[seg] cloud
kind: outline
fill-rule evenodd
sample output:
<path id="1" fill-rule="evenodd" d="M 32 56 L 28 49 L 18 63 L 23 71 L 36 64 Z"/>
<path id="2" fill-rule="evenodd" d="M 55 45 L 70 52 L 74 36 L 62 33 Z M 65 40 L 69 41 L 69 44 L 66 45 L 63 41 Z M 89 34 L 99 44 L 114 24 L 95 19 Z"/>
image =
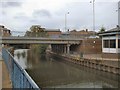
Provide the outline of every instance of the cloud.
<path id="1" fill-rule="evenodd" d="M 20 7 L 22 4 L 22 2 L 13 2 L 7 1 L 9 2 L 0 2 L 0 4 L 3 8 L 12 7 Z"/>
<path id="2" fill-rule="evenodd" d="M 74 0 L 76 1 L 71 0 L 71 2 L 68 1 L 70 0 L 67 0 L 65 3 L 64 0 L 55 0 L 56 4 L 48 0 L 27 0 L 25 3 L 24 0 L 21 0 L 11 1 L 15 3 L 7 3 L 11 0 L 7 0 L 7 1 L 3 3 L 5 4 L 4 7 L 8 7 L 3 9 L 3 12 L 0 13 L 0 16 L 2 15 L 3 18 L 0 17 L 0 22 L 1 22 L 2 20 L 4 25 L 12 30 L 16 30 L 18 31 L 30 29 L 31 25 L 38 24 L 46 28 L 59 28 L 64 31 L 65 25 L 65 13 L 70 12 L 69 16 L 68 14 L 67 17 L 67 28 L 71 29 L 69 30 L 75 29 L 79 30 L 87 28 L 91 30 L 92 30 L 93 24 L 92 25 L 93 21 L 92 4 L 89 3 L 90 0 L 85 0 L 89 2 L 85 2 L 82 0 Z M 95 16 L 96 26 L 96 30 L 98 30 L 102 25 L 107 28 L 113 28 L 117 23 L 117 12 L 114 11 L 117 9 L 117 3 L 115 2 L 98 2 L 101 0 L 96 0 L 95 5 Z"/>
<path id="3" fill-rule="evenodd" d="M 6 15 L 6 12 L 4 11 L 2 11 L 2 15 Z"/>
<path id="4" fill-rule="evenodd" d="M 79 29 L 83 28 L 87 28 L 92 30 L 93 28 L 92 29 L 93 25 L 93 11 L 91 10 L 93 10 L 92 6 L 93 8 L 92 4 L 85 2 L 75 2 L 71 3 L 68 3 L 65 8 L 64 6 L 63 9 L 60 11 L 58 12 L 63 12 L 63 17 L 65 13 L 65 12 L 69 11 L 70 13 L 71 14 L 67 15 L 67 27 L 71 29 L 74 28 L 79 28 Z M 117 9 L 117 5 L 116 7 L 117 3 L 115 2 L 96 2 L 95 5 L 95 25 L 96 31 L 100 29 L 99 28 L 103 25 L 107 28 L 112 28 L 116 26 L 117 22 L 117 14 L 115 10 Z"/>
<path id="5" fill-rule="evenodd" d="M 26 21 L 30 19 L 30 17 L 29 17 L 23 13 L 20 13 L 16 14 L 13 18 L 17 20 L 22 20 L 20 21 L 26 20 Z"/>
<path id="6" fill-rule="evenodd" d="M 39 16 L 44 17 L 51 17 L 51 15 L 50 11 L 49 11 L 45 9 L 40 9 L 42 10 L 36 10 L 33 12 L 33 16 L 36 17 L 41 17 Z"/>

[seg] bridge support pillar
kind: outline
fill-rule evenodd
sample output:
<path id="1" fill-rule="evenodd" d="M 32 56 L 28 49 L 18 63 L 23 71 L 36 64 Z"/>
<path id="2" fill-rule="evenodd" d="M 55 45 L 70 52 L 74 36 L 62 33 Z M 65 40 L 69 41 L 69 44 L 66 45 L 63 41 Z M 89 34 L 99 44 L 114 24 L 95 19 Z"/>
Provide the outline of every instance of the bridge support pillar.
<path id="1" fill-rule="evenodd" d="M 70 44 L 67 44 L 67 54 L 71 53 L 70 52 Z"/>
<path id="2" fill-rule="evenodd" d="M 67 48 L 66 50 L 67 46 L 65 44 L 64 46 L 64 54 L 68 53 L 67 52 Z"/>
<path id="3" fill-rule="evenodd" d="M 55 52 L 58 53 L 58 47 L 59 46 L 55 45 Z"/>
<path id="4" fill-rule="evenodd" d="M 64 45 L 54 44 L 56 45 L 51 45 L 52 51 L 60 54 L 69 54 L 70 52 L 70 44 Z"/>
<path id="5" fill-rule="evenodd" d="M 64 54 L 64 45 L 62 45 L 62 54 Z"/>

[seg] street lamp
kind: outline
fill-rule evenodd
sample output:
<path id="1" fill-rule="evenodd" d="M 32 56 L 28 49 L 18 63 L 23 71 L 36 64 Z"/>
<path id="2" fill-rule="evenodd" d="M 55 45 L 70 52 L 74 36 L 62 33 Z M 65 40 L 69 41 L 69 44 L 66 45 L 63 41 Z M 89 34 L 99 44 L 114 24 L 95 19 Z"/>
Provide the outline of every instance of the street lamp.
<path id="1" fill-rule="evenodd" d="M 118 24 L 120 27 L 120 7 L 117 7 L 119 8 L 115 11 L 118 13 L 118 17 L 117 15 L 118 19 Z"/>
<path id="2" fill-rule="evenodd" d="M 66 13 L 65 14 L 65 31 L 67 31 L 67 15 L 70 13 L 68 12 Z M 69 54 L 70 50 L 69 40 L 68 39 L 67 50 L 67 54 Z M 66 34 L 67 36 L 69 34 L 69 30 Z"/>
<path id="3" fill-rule="evenodd" d="M 93 1 L 90 1 L 90 3 L 93 3 L 93 31 L 95 31 L 95 0 L 91 0 Z"/>
<path id="4" fill-rule="evenodd" d="M 93 34 L 93 38 L 95 38 L 95 0 L 93 0 L 89 2 L 93 4 L 93 32 L 94 30 Z M 96 41 L 94 39 L 93 44 L 93 49 L 95 46 Z"/>
<path id="5" fill-rule="evenodd" d="M 65 32 L 67 29 L 67 15 L 70 13 L 68 12 L 66 13 L 65 14 Z"/>

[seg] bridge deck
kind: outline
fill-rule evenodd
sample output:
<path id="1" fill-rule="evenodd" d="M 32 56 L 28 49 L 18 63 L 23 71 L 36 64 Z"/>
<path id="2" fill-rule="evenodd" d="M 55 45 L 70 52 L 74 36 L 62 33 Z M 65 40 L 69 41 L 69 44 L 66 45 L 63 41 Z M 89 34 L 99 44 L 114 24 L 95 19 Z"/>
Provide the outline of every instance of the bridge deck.
<path id="1" fill-rule="evenodd" d="M 36 37 L 2 37 L 2 43 L 5 44 L 21 44 L 19 43 L 26 44 L 69 44 L 67 43 L 72 44 L 80 44 L 83 39 L 77 38 L 50 38 Z"/>

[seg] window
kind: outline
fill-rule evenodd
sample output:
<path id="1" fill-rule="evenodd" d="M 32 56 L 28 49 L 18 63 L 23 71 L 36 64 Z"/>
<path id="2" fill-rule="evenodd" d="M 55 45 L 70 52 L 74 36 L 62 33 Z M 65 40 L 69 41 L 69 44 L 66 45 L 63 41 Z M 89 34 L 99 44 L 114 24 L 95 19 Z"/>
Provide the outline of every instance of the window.
<path id="1" fill-rule="evenodd" d="M 103 46 L 104 48 L 116 48 L 116 40 L 114 39 L 114 40 L 105 40 L 103 41 Z M 119 47 L 120 47 L 120 43 L 119 43 Z M 119 41 L 120 42 L 120 41 Z"/>
<path id="2" fill-rule="evenodd" d="M 116 40 L 110 40 L 110 48 L 116 48 Z"/>
<path id="3" fill-rule="evenodd" d="M 120 48 L 120 39 L 118 39 L 118 48 Z"/>
<path id="4" fill-rule="evenodd" d="M 109 48 L 109 40 L 104 40 L 103 43 L 103 47 L 105 48 Z"/>

